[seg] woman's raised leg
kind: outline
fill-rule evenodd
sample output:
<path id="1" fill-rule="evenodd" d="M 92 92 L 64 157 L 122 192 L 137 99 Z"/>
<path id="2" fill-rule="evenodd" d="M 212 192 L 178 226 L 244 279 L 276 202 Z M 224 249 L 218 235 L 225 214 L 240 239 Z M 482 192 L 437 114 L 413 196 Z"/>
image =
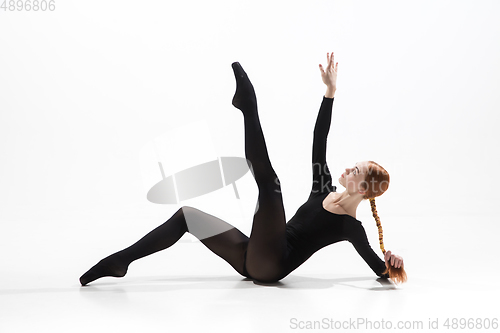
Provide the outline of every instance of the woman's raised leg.
<path id="1" fill-rule="evenodd" d="M 240 64 L 236 62 L 232 64 L 237 84 L 236 92 L 233 99 L 233 105 L 242 111 L 244 118 L 245 140 L 245 152 L 248 163 L 257 184 L 259 190 L 257 211 L 254 215 L 252 229 L 247 250 L 246 268 L 248 272 L 254 279 L 262 281 L 276 281 L 281 275 L 287 247 L 286 238 L 286 221 L 279 180 L 270 162 L 266 145 L 257 110 L 257 103 L 254 88 Z"/>
<path id="2" fill-rule="evenodd" d="M 80 277 L 80 282 L 83 286 L 103 276 L 122 277 L 127 273 L 128 267 L 133 261 L 165 249 L 173 245 L 183 236 L 185 232 L 189 232 L 199 239 L 207 248 L 226 261 L 239 273 L 244 276 L 244 256 L 249 238 L 236 228 L 224 221 L 200 210 L 187 206 L 183 206 L 164 223 L 150 232 L 134 244 L 101 260 L 87 272 Z"/>
<path id="3" fill-rule="evenodd" d="M 257 110 L 257 104 L 254 89 L 246 74 L 238 63 L 234 63 L 233 68 L 237 84 L 237 88 L 233 100 L 233 105 L 242 111 L 244 116 L 245 138 L 245 153 L 259 190 L 258 200 L 259 206 L 254 216 L 250 239 L 237 229 L 220 219 L 191 207 L 182 207 L 167 221 L 146 235 L 133 245 L 103 259 L 80 277 L 81 284 L 85 285 L 99 278 L 106 276 L 121 277 L 125 275 L 131 262 L 138 259 L 169 247 L 179 240 L 185 232 L 189 232 L 196 236 L 200 241 L 216 254 L 225 260 L 241 274 L 245 276 L 245 251 L 246 253 L 246 269 L 253 279 L 264 281 L 276 281 L 282 273 L 282 263 L 286 254 L 286 236 L 285 232 L 286 222 L 279 180 L 270 162 Z"/>

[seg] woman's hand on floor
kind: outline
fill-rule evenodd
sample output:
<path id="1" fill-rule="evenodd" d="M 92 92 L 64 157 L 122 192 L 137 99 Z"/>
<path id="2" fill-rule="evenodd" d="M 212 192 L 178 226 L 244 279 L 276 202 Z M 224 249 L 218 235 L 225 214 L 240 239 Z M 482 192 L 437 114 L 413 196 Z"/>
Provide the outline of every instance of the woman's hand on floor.
<path id="1" fill-rule="evenodd" d="M 396 268 L 404 267 L 403 259 L 402 257 L 391 253 L 391 251 L 386 251 L 386 252 L 384 257 L 387 268 L 390 265 Z"/>

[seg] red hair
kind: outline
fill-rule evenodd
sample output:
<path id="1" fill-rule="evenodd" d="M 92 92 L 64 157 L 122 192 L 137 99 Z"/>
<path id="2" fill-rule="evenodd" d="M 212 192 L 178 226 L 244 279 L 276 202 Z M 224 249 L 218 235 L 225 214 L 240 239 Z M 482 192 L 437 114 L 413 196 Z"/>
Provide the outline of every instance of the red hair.
<path id="1" fill-rule="evenodd" d="M 372 213 L 378 227 L 380 248 L 385 256 L 386 252 L 384 248 L 383 237 L 383 232 L 375 203 L 375 198 L 383 194 L 389 188 L 390 177 L 388 172 L 380 165 L 373 161 L 368 161 L 368 172 L 365 178 L 363 185 L 366 191 L 366 192 L 363 198 L 369 200 L 370 202 Z M 407 276 L 403 266 L 396 268 L 389 263 L 388 268 L 386 263 L 386 270 L 382 273 L 384 274 L 388 273 L 390 278 L 396 283 L 403 283 L 407 281 Z"/>

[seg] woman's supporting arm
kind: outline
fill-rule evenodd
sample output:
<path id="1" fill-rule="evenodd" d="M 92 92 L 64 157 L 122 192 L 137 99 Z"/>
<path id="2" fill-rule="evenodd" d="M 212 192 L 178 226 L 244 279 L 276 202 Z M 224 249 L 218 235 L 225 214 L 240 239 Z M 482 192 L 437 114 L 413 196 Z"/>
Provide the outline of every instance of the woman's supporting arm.
<path id="1" fill-rule="evenodd" d="M 385 262 L 376 254 L 370 245 L 367 238 L 366 232 L 364 228 L 361 223 L 353 223 L 352 226 L 354 227 L 348 240 L 351 242 L 358 253 L 365 261 L 375 273 L 377 275 L 382 278 L 389 278 L 389 273 L 383 274 L 386 268 Z"/>

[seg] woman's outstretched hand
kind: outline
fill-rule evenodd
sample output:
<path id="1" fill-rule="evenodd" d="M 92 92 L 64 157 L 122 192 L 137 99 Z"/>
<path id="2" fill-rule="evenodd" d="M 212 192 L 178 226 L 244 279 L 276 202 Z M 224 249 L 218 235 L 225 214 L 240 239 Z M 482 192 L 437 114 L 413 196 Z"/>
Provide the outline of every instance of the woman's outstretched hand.
<path id="1" fill-rule="evenodd" d="M 404 267 L 403 259 L 402 257 L 391 253 L 391 251 L 386 251 L 386 252 L 384 257 L 387 268 L 390 265 L 396 268 Z"/>
<path id="2" fill-rule="evenodd" d="M 321 72 L 322 79 L 327 87 L 327 92 L 324 96 L 328 98 L 333 98 L 336 90 L 337 76 L 338 62 L 334 64 L 334 54 L 333 52 L 330 54 L 327 53 L 327 66 L 325 70 L 321 64 L 319 64 L 319 68 Z"/>

